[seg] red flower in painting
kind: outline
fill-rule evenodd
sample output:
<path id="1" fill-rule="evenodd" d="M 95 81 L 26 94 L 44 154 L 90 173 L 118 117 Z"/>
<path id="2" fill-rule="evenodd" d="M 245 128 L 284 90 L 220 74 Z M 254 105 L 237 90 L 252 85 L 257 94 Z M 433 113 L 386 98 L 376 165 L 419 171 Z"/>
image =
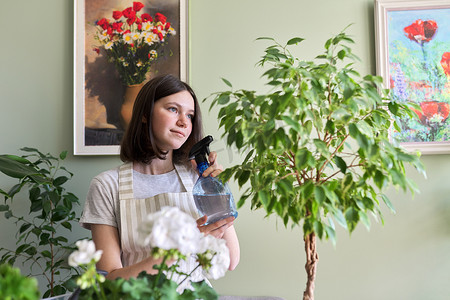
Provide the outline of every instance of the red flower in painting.
<path id="1" fill-rule="evenodd" d="M 443 69 L 444 69 L 444 73 L 448 76 L 450 76 L 450 52 L 445 52 L 442 56 L 442 58 L 440 62 Z"/>
<path id="2" fill-rule="evenodd" d="M 123 16 L 124 16 L 129 19 L 130 18 L 132 18 L 136 16 L 136 12 L 134 11 L 132 7 L 129 7 L 124 10 L 123 11 Z"/>
<path id="3" fill-rule="evenodd" d="M 142 22 L 153 22 L 153 20 L 151 16 L 147 13 L 143 13 L 141 16 L 142 20 Z"/>
<path id="4" fill-rule="evenodd" d="M 99 22 L 98 20 L 96 24 L 101 27 L 102 27 L 102 29 L 106 30 L 108 28 L 109 24 L 109 20 L 105 18 L 100 19 Z"/>
<path id="5" fill-rule="evenodd" d="M 140 11 L 144 6 L 141 2 L 133 2 L 133 10 L 136 12 Z"/>
<path id="6" fill-rule="evenodd" d="M 121 33 L 123 31 L 122 27 L 123 23 L 121 22 L 116 22 L 112 24 L 112 29 L 118 32 L 119 33 Z"/>
<path id="7" fill-rule="evenodd" d="M 428 42 L 433 38 L 438 28 L 437 23 L 433 20 L 422 21 L 420 18 L 410 25 L 404 28 L 404 32 L 409 39 L 418 43 L 421 44 Z"/>
<path id="8" fill-rule="evenodd" d="M 135 15 L 134 17 L 127 19 L 127 22 L 130 27 L 134 22 L 135 24 L 136 19 Z"/>
<path id="9" fill-rule="evenodd" d="M 116 21 L 117 20 L 121 18 L 123 14 L 122 11 L 113 11 L 113 17 Z"/>
<path id="10" fill-rule="evenodd" d="M 427 125 L 427 121 L 436 116 L 437 115 L 441 117 L 442 117 L 442 122 L 443 122 L 449 117 L 450 111 L 450 106 L 448 103 L 442 102 L 430 101 L 420 102 L 421 111 L 417 110 L 414 110 L 419 117 L 420 121 L 423 125 Z"/>
<path id="11" fill-rule="evenodd" d="M 164 16 L 164 15 L 160 13 L 156 13 L 155 16 L 155 18 L 157 22 L 162 22 L 160 23 L 165 24 L 167 20 L 166 16 Z"/>

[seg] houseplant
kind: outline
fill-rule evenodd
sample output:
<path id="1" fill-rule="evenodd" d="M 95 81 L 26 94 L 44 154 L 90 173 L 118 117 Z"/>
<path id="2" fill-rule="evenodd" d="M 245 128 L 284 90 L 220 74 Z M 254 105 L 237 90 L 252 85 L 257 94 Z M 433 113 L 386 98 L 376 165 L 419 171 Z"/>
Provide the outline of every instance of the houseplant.
<path id="1" fill-rule="evenodd" d="M 231 90 L 212 94 L 212 106 L 222 106 L 219 111 L 220 127 L 224 129 L 228 145 L 234 145 L 241 151 L 248 152 L 242 163 L 227 169 L 220 175 L 224 181 L 234 176 L 240 187 L 248 186 L 238 202 L 239 208 L 249 199 L 252 209 L 264 208 L 268 215 L 275 213 L 281 218 L 286 226 L 290 223 L 303 227 L 303 238 L 305 243 L 307 283 L 302 299 L 314 299 L 314 287 L 318 257 L 315 239 L 330 239 L 334 244 L 336 240 L 335 221 L 351 233 L 360 221 L 369 229 L 371 225 L 369 215 L 382 218 L 380 202 L 384 202 L 393 211 L 393 206 L 383 191 L 389 185 L 414 193 L 417 187 L 405 174 L 405 164 L 410 164 L 425 175 L 419 155 L 406 153 L 395 141 L 389 139 L 389 129 L 392 123 L 400 132 L 400 117 L 418 117 L 406 102 L 397 102 L 389 97 L 388 91 L 381 89 L 382 78 L 370 75 L 362 77 L 353 67 L 356 57 L 349 46 L 353 41 L 344 31 L 326 41 L 324 53 L 317 56 L 314 61 L 300 60 L 289 51 L 289 47 L 302 42 L 301 38 L 292 38 L 284 46 L 271 38 L 259 38 L 271 42 L 258 64 L 267 68 L 263 76 L 272 90 L 266 94 L 259 94 L 251 90 L 234 90 L 230 81 L 223 79 Z"/>
<path id="2" fill-rule="evenodd" d="M 189 300 L 202 299 L 213 300 L 218 298 L 217 293 L 205 281 L 197 282 L 190 282 L 190 276 L 197 268 L 202 267 L 203 272 L 207 278 L 217 279 L 223 276 L 228 268 L 229 262 L 229 252 L 224 239 L 217 239 L 211 236 L 205 236 L 200 232 L 194 219 L 176 207 L 164 207 L 159 211 L 151 214 L 142 222 L 140 234 L 141 238 L 140 243 L 151 247 L 150 253 L 153 257 L 162 259 L 160 263 L 154 266 L 158 273 L 151 275 L 143 272 L 136 278 L 108 280 L 103 275 L 96 273 L 95 264 L 100 258 L 102 254 L 101 250 L 96 250 L 93 242 L 86 240 L 77 242 L 78 250 L 69 255 L 69 264 L 75 267 L 80 266 L 85 272 L 76 280 L 81 290 L 76 299 L 82 300 L 87 299 L 184 299 Z M 198 266 L 189 275 L 178 270 L 178 265 L 181 260 L 187 259 L 191 255 L 195 255 Z M 180 276 L 179 283 L 190 283 L 191 287 L 183 288 L 173 279 L 174 274 Z"/>
<path id="3" fill-rule="evenodd" d="M 20 262 L 30 270 L 28 275 L 35 275 L 44 279 L 47 283 L 47 289 L 42 297 L 46 297 L 64 294 L 70 287 L 66 282 L 77 272 L 66 263 L 67 257 L 74 248 L 73 243 L 67 239 L 66 234 L 71 231 L 73 223 L 79 220 L 75 212 L 75 207 L 80 204 L 78 198 L 72 193 L 66 191 L 64 184 L 74 175 L 61 164 L 66 157 L 67 151 L 62 152 L 57 158 L 50 154 L 45 154 L 34 148 L 21 148 L 26 154 L 22 156 L 10 155 L 0 155 L 0 171 L 11 178 L 15 178 L 20 181 L 7 191 L 0 188 L 0 194 L 4 195 L 4 203 L 0 205 L 0 211 L 4 212 L 5 218 L 14 222 L 18 229 L 16 236 L 16 249 L 8 249 L 0 246 L 0 263 L 16 264 Z M 18 201 L 29 204 L 29 213 L 22 215 L 18 214 L 18 205 L 14 205 Z M 28 190 L 28 199 L 24 199 L 24 190 Z"/>

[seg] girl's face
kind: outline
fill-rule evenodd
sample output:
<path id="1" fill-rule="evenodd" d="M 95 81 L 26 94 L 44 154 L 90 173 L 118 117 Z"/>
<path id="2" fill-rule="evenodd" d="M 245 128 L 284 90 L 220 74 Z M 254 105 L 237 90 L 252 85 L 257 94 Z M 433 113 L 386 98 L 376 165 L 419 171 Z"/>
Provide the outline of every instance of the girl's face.
<path id="1" fill-rule="evenodd" d="M 182 91 L 157 100 L 154 104 L 154 108 L 151 122 L 152 122 L 153 133 L 157 146 L 164 151 L 168 151 L 180 148 L 188 138 L 192 131 L 192 120 L 194 116 L 195 108 L 194 99 L 188 91 Z"/>

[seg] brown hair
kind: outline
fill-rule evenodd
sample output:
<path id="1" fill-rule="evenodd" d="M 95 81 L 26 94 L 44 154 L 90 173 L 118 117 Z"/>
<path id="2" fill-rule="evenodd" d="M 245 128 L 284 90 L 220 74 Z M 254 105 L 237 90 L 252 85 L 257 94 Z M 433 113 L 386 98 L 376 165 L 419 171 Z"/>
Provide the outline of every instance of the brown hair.
<path id="1" fill-rule="evenodd" d="M 188 163 L 188 154 L 193 145 L 202 139 L 203 134 L 201 114 L 199 104 L 196 95 L 190 86 L 172 75 L 164 75 L 155 77 L 144 85 L 138 94 L 133 108 L 132 117 L 121 143 L 120 154 L 120 159 L 125 162 L 131 162 L 136 161 L 146 163 L 150 163 L 154 158 L 166 159 L 167 152 L 163 151 L 157 147 L 153 133 L 151 120 L 153 112 L 154 103 L 160 99 L 177 93 L 183 91 L 188 91 L 194 99 L 194 116 L 192 120 L 192 132 L 186 141 L 180 148 L 173 151 L 173 163 Z"/>

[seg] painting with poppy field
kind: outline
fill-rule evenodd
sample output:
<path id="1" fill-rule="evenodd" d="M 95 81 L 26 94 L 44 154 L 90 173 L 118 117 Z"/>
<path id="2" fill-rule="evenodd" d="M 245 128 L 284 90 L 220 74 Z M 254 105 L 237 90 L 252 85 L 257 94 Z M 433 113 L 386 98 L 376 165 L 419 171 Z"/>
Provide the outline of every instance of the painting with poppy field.
<path id="1" fill-rule="evenodd" d="M 450 1 L 435 0 L 419 1 L 398 1 L 376 0 L 375 11 L 377 46 L 377 73 L 383 77 L 385 85 L 390 91 L 390 97 L 396 101 L 414 104 L 415 117 L 396 120 L 401 130 L 391 129 L 391 136 L 397 140 L 406 148 L 413 151 L 418 150 L 425 154 L 439 154 L 450 153 Z"/>

